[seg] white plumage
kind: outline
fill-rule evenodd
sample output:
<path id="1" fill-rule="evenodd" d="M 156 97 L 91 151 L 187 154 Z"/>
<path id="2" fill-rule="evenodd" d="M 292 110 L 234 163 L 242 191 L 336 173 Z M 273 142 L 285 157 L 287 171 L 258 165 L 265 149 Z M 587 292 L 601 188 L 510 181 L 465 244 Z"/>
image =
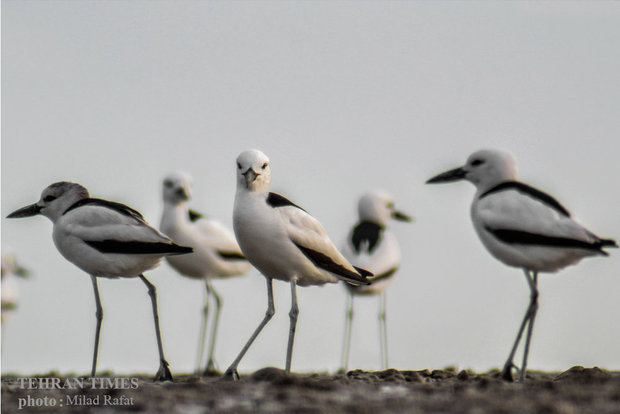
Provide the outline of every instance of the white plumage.
<path id="1" fill-rule="evenodd" d="M 451 182 L 463 179 L 472 182 L 477 188 L 471 208 L 471 216 L 474 227 L 482 243 L 493 256 L 507 265 L 523 269 L 531 292 L 531 300 L 509 357 L 503 369 L 503 377 L 511 381 L 514 354 L 527 324 L 528 328 L 520 379 L 524 381 L 531 335 L 538 306 L 537 278 L 539 272 L 554 272 L 567 266 L 578 263 L 582 258 L 595 255 L 607 256 L 604 247 L 616 247 L 615 241 L 598 237 L 581 225 L 567 209 L 551 196 L 517 180 L 517 170 L 515 158 L 508 153 L 492 150 L 480 150 L 471 155 L 464 166 L 440 174 L 430 179 L 427 183 Z"/>
<path id="2" fill-rule="evenodd" d="M 237 190 L 235 198 L 233 218 L 234 231 L 242 251 L 248 259 L 267 279 L 268 293 L 268 308 L 266 316 L 224 375 L 234 378 L 238 377 L 237 368 L 239 362 L 253 341 L 275 312 L 273 301 L 272 278 L 290 282 L 292 298 L 291 316 L 291 326 L 287 351 L 286 371 L 290 373 L 290 368 L 295 328 L 298 312 L 296 293 L 296 286 L 321 285 L 327 283 L 334 283 L 340 280 L 355 284 L 367 284 L 366 278 L 370 273 L 352 266 L 336 248 L 327 235 L 321 224 L 303 209 L 281 195 L 269 192 L 270 178 L 270 161 L 264 154 L 257 150 L 249 150 L 240 154 L 237 160 Z"/>
<path id="3" fill-rule="evenodd" d="M 385 191 L 376 190 L 363 194 L 358 203 L 359 221 L 353 226 L 343 247 L 343 255 L 354 265 L 369 270 L 375 275 L 369 279 L 372 284 L 359 286 L 347 285 L 349 295 L 347 307 L 344 344 L 343 349 L 341 370 L 345 372 L 347 368 L 351 338 L 351 329 L 353 314 L 353 295 L 380 295 L 380 306 L 379 317 L 381 332 L 381 356 L 383 369 L 387 369 L 388 362 L 387 355 L 387 339 L 385 305 L 385 289 L 393 280 L 400 265 L 401 257 L 401 252 L 399 244 L 395 235 L 387 226 L 392 219 L 403 221 L 412 221 L 408 215 L 395 209 L 393 197 Z"/>
<path id="4" fill-rule="evenodd" d="M 146 279 L 142 273 L 157 266 L 165 255 L 191 253 L 191 248 L 179 246 L 147 223 L 139 212 L 123 204 L 89 197 L 88 190 L 79 184 L 67 182 L 57 182 L 44 189 L 38 202 L 20 209 L 10 214 L 7 218 L 17 218 L 33 216 L 39 214 L 49 217 L 53 224 L 53 240 L 60 253 L 68 260 L 90 275 L 94 289 L 97 308 L 97 324 L 92 368 L 91 375 L 95 376 L 101 322 L 103 317 L 96 277 L 116 278 L 121 277 L 139 277 L 147 286 L 152 303 L 160 360 L 160 366 L 155 379 L 162 380 L 173 379 L 164 356 L 159 327 L 155 287 Z"/>
<path id="5" fill-rule="evenodd" d="M 179 172 L 170 174 L 164 178 L 162 187 L 164 206 L 160 227 L 161 231 L 177 243 L 186 246 L 192 247 L 194 251 L 189 254 L 178 256 L 169 256 L 165 259 L 179 273 L 184 276 L 204 281 L 206 288 L 205 304 L 201 329 L 198 355 L 197 372 L 200 371 L 205 340 L 210 295 L 215 299 L 216 308 L 213 323 L 207 364 L 205 373 L 212 373 L 215 369 L 215 363 L 213 358 L 218 322 L 222 300 L 211 284 L 211 280 L 215 278 L 225 278 L 245 274 L 249 270 L 250 265 L 243 255 L 232 232 L 219 222 L 211 218 L 205 217 L 188 208 L 187 202 L 191 199 L 192 190 L 191 186 L 192 182 L 189 175 Z"/>
<path id="6" fill-rule="evenodd" d="M 4 324 L 11 316 L 18 306 L 19 296 L 19 287 L 17 283 L 17 278 L 29 277 L 29 271 L 19 264 L 15 255 L 3 247 L 1 255 L 1 286 L 0 290 L 1 298 L 1 323 Z"/>

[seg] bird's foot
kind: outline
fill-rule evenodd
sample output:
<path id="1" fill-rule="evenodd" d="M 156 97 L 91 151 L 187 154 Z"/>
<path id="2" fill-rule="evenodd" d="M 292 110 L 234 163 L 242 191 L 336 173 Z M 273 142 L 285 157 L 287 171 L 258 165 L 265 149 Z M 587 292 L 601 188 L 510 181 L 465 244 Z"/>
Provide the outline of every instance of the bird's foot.
<path id="1" fill-rule="evenodd" d="M 155 376 L 154 381 L 162 382 L 165 381 L 173 381 L 173 378 L 171 373 L 168 367 L 169 363 L 165 360 L 163 358 L 160 362 L 160 367 Z"/>
<path id="2" fill-rule="evenodd" d="M 208 362 L 206 367 L 202 375 L 205 376 L 217 376 L 221 375 L 221 372 L 217 370 L 215 362 L 212 358 Z"/>
<path id="3" fill-rule="evenodd" d="M 220 379 L 224 381 L 238 381 L 239 379 L 239 375 L 237 369 L 232 367 L 229 367 Z"/>
<path id="4" fill-rule="evenodd" d="M 501 376 L 505 381 L 509 382 L 513 382 L 514 380 L 513 376 L 512 375 L 512 369 L 518 369 L 518 368 L 512 361 L 508 361 L 504 366 L 501 372 Z"/>

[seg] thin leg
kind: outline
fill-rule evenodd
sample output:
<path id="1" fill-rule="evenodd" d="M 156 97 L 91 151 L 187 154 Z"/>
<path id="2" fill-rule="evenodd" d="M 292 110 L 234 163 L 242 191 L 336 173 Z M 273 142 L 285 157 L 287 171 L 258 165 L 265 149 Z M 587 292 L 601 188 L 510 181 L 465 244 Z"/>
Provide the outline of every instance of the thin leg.
<path id="1" fill-rule="evenodd" d="M 381 340 L 382 362 L 382 366 L 385 371 L 388 366 L 387 338 L 386 319 L 385 293 L 382 290 L 380 298 L 380 310 L 379 317 L 381 332 Z"/>
<path id="2" fill-rule="evenodd" d="M 349 291 L 348 295 L 345 328 L 345 332 L 343 350 L 342 354 L 341 369 L 343 373 L 347 371 L 348 365 L 349 355 L 351 336 L 351 332 L 353 313 L 353 295 Z"/>
<path id="3" fill-rule="evenodd" d="M 226 371 L 223 376 L 224 379 L 235 380 L 239 379 L 237 368 L 239 363 L 256 338 L 275 313 L 275 309 L 273 297 L 273 292 L 272 279 L 267 278 L 268 307 L 265 316 L 259 325 L 255 330 L 236 358 Z"/>
<path id="4" fill-rule="evenodd" d="M 290 321 L 290 326 L 288 344 L 287 350 L 286 367 L 286 373 L 290 374 L 292 355 L 294 343 L 294 339 L 299 311 L 297 300 L 296 289 L 296 283 L 295 279 L 290 281 L 291 288 L 291 292 L 292 302 L 291 309 L 289 313 Z"/>
<path id="5" fill-rule="evenodd" d="M 163 348 L 159 324 L 158 308 L 157 305 L 156 290 L 155 286 L 146 279 L 142 273 L 139 277 L 147 286 L 149 295 L 151 299 L 153 311 L 155 328 L 160 360 L 160 367 L 156 374 L 155 379 L 157 381 L 163 381 L 168 380 L 172 381 L 172 376 L 168 366 L 169 365 L 164 356 Z"/>
<path id="6" fill-rule="evenodd" d="M 215 313 L 212 326 L 211 335 L 207 365 L 204 374 L 207 375 L 213 374 L 216 372 L 216 368 L 215 363 L 213 358 L 216 339 L 216 335 L 218 327 L 221 306 L 222 302 L 221 298 L 218 294 L 213 288 L 210 282 L 207 280 L 207 295 L 210 293 L 215 300 Z"/>
<path id="7" fill-rule="evenodd" d="M 198 352 L 196 368 L 195 374 L 199 374 L 200 373 L 203 356 L 204 350 L 207 324 L 209 309 L 209 292 L 208 283 L 205 278 L 205 284 L 206 288 L 205 293 L 205 304 L 203 310 L 203 315 L 201 325 Z"/>
<path id="8" fill-rule="evenodd" d="M 515 341 L 513 345 L 509 356 L 502 370 L 502 378 L 508 381 L 513 381 L 512 372 L 512 368 L 517 368 L 514 364 L 514 356 L 519 344 L 523 333 L 531 318 L 532 308 L 532 296 L 530 302 L 530 303 L 525 313 L 518 332 Z M 529 286 L 532 290 L 532 281 L 529 275 L 529 271 L 525 271 L 525 276 Z"/>
<path id="9" fill-rule="evenodd" d="M 520 375 L 520 381 L 523 382 L 525 378 L 531 338 L 534 324 L 538 309 L 538 299 L 539 293 L 537 287 L 537 272 L 532 272 L 532 278 L 528 279 L 530 286 L 531 291 L 530 310 L 530 319 L 527 332 L 522 365 Z"/>
<path id="10" fill-rule="evenodd" d="M 91 280 L 93 285 L 95 297 L 96 305 L 96 317 L 97 321 L 96 328 L 94 348 L 92 366 L 91 377 L 95 377 L 98 355 L 98 350 L 100 337 L 100 333 L 103 316 L 103 312 L 98 288 L 98 284 L 97 280 L 95 276 L 91 276 Z"/>

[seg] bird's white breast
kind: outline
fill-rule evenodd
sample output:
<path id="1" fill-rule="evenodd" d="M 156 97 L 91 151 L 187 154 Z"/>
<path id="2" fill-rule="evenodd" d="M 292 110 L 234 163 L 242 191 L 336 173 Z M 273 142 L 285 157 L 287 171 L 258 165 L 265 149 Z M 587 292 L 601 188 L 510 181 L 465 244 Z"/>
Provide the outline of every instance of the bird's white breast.
<path id="1" fill-rule="evenodd" d="M 286 225 L 277 210 L 266 203 L 265 194 L 242 191 L 238 191 L 235 199 L 233 220 L 235 235 L 244 254 L 257 269 L 267 277 L 283 280 L 297 279 L 299 285 L 320 284 L 337 281 L 336 277 L 315 267 L 292 242 L 287 232 Z M 280 207 L 284 208 L 297 208 L 295 207 Z"/>

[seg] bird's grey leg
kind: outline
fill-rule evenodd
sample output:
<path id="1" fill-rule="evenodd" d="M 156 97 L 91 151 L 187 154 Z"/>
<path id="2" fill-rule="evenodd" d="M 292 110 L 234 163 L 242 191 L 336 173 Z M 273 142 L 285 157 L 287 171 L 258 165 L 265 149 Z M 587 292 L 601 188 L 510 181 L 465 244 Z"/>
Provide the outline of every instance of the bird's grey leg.
<path id="1" fill-rule="evenodd" d="M 234 380 L 238 380 L 239 378 L 237 368 L 239 363 L 247 351 L 258 335 L 273 316 L 275 313 L 275 309 L 273 297 L 273 292 L 272 279 L 267 277 L 268 308 L 265 315 L 265 316 L 259 325 L 255 330 L 236 358 L 223 375 L 223 379 Z"/>
<path id="2" fill-rule="evenodd" d="M 538 272 L 532 272 L 531 280 L 527 271 L 526 274 L 531 291 L 530 303 L 529 310 L 530 314 L 530 318 L 527 332 L 522 365 L 520 375 L 520 380 L 522 383 L 525 379 L 526 370 L 531 338 L 534 324 L 538 309 L 538 299 L 539 293 L 537 287 L 537 282 Z"/>
<path id="3" fill-rule="evenodd" d="M 385 371 L 388 365 L 387 339 L 386 319 L 385 292 L 382 290 L 380 298 L 380 310 L 379 317 L 381 332 L 381 339 L 382 361 L 382 366 Z"/>
<path id="4" fill-rule="evenodd" d="M 201 367 L 203 356 L 205 344 L 206 331 L 209 309 L 209 293 L 208 282 L 205 277 L 205 304 L 203 310 L 203 314 L 201 324 L 197 362 L 195 373 L 200 374 Z"/>
<path id="5" fill-rule="evenodd" d="M 350 348 L 351 332 L 353 313 L 353 294 L 348 291 L 347 310 L 346 314 L 345 331 L 344 342 L 342 356 L 341 371 L 346 372 L 348 367 L 349 353 Z"/>
<path id="6" fill-rule="evenodd" d="M 287 350 L 286 367 L 286 373 L 290 375 L 292 355 L 294 343 L 294 339 L 299 311 L 297 300 L 296 289 L 296 280 L 290 280 L 291 290 L 291 294 L 292 300 L 291 309 L 289 313 L 290 321 L 290 326 L 288 344 Z"/>
<path id="7" fill-rule="evenodd" d="M 164 356 L 163 348 L 159 324 L 158 308 L 157 306 L 156 289 L 154 285 L 147 280 L 142 273 L 139 277 L 145 284 L 147 286 L 149 295 L 151 299 L 153 311 L 155 328 L 160 360 L 160 367 L 156 374 L 155 379 L 157 381 L 163 381 L 168 380 L 172 381 L 172 376 L 168 366 L 169 365 Z"/>
<path id="8" fill-rule="evenodd" d="M 207 282 L 207 295 L 210 293 L 215 300 L 215 313 L 212 326 L 211 335 L 207 365 L 204 374 L 208 375 L 212 374 L 216 372 L 216 368 L 215 363 L 213 358 L 217 331 L 218 327 L 221 306 L 222 302 L 221 298 L 212 286 L 208 280 Z"/>
<path id="9" fill-rule="evenodd" d="M 508 381 L 513 381 L 512 372 L 512 368 L 516 368 L 513 361 L 517 349 L 526 326 L 531 319 L 532 307 L 532 296 L 529 305 L 526 311 L 522 321 L 514 343 L 509 356 L 502 370 L 502 378 Z M 527 270 L 525 270 L 525 276 L 531 290 L 532 288 L 532 281 Z"/>
<path id="10" fill-rule="evenodd" d="M 100 335 L 100 331 L 103 317 L 103 312 L 99 292 L 97 278 L 91 275 L 91 280 L 93 285 L 95 297 L 96 305 L 96 313 L 97 323 L 96 328 L 94 348 L 92 365 L 91 376 L 95 378 L 98 355 L 98 351 Z"/>

